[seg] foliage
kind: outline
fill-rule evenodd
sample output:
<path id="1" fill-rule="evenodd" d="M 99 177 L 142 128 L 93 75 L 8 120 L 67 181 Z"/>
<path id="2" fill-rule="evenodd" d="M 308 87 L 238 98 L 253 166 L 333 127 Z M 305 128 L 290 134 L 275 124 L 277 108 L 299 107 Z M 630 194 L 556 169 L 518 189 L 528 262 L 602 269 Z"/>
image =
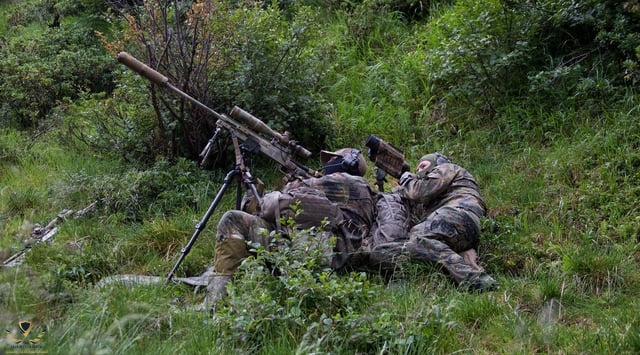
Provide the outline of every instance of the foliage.
<path id="1" fill-rule="evenodd" d="M 52 9 L 49 3 L 38 0 L 29 0 L 27 1 L 21 1 L 20 6 L 12 6 L 15 4 L 1 4 L 8 9 L 3 11 L 3 19 L 6 23 L 5 33 L 10 33 L 16 30 L 18 31 L 24 27 L 36 22 L 37 23 L 46 23 L 52 15 Z"/>
<path id="2" fill-rule="evenodd" d="M 2 167 L 0 175 L 1 175 L 8 170 L 11 164 L 15 164 L 19 162 L 20 156 L 22 152 L 19 148 L 20 144 L 23 143 L 24 137 L 18 132 L 2 129 L 0 132 L 0 166 Z"/>
<path id="3" fill-rule="evenodd" d="M 427 67 L 430 80 L 438 90 L 433 92 L 451 102 L 446 109 L 457 110 L 452 104 L 464 101 L 469 106 L 491 115 L 505 106 L 504 98 L 515 99 L 522 97 L 552 107 L 557 106 L 589 109 L 597 112 L 602 101 L 614 99 L 621 94 L 620 86 L 626 84 L 623 74 L 627 73 L 627 81 L 633 80 L 634 63 L 639 59 L 636 53 L 640 40 L 637 34 L 638 10 L 632 2 L 564 1 L 549 0 L 540 2 L 502 1 L 479 2 L 459 1 L 448 14 L 428 23 L 432 30 L 426 40 L 429 44 Z"/>
<path id="4" fill-rule="evenodd" d="M 323 93 L 332 104 L 330 114 L 332 120 L 335 124 L 335 133 L 330 140 L 330 147 L 356 146 L 361 145 L 369 134 L 375 134 L 386 140 L 405 147 L 422 138 L 422 130 L 431 96 L 422 73 L 422 61 L 413 42 L 407 38 L 412 37 L 411 28 L 399 15 L 384 8 L 371 7 L 369 2 L 364 2 L 350 9 L 337 11 L 335 20 L 327 30 L 328 34 L 319 46 L 324 54 L 326 63 L 330 65 L 324 78 L 325 86 Z"/>
<path id="5" fill-rule="evenodd" d="M 208 186 L 213 173 L 208 173 L 195 166 L 193 162 L 182 159 L 178 159 L 174 164 L 164 160 L 158 160 L 150 169 L 140 170 L 135 168 L 128 171 L 95 177 L 82 172 L 70 175 L 66 184 L 66 194 L 79 193 L 92 196 L 92 200 L 98 202 L 100 208 L 107 214 L 121 214 L 125 220 L 140 220 L 155 215 L 170 215 L 182 206 L 196 208 L 202 202 L 199 188 Z"/>
<path id="6" fill-rule="evenodd" d="M 157 155 L 170 149 L 171 144 L 161 134 L 155 124 L 155 115 L 148 101 L 148 97 L 141 78 L 134 76 L 131 72 L 120 69 L 113 73 L 118 78 L 118 84 L 110 96 L 106 97 L 102 94 L 85 93 L 75 100 L 59 106 L 50 115 L 60 123 L 60 129 L 57 134 L 64 143 L 70 146 L 75 146 L 78 150 L 89 149 L 97 154 L 119 158 L 126 162 L 149 166 L 155 162 Z"/>
<path id="7" fill-rule="evenodd" d="M 323 8 L 331 9 L 331 12 L 337 12 L 341 10 L 346 10 L 348 11 L 359 8 L 366 7 L 375 12 L 382 11 L 391 11 L 402 15 L 403 18 L 413 21 L 421 21 L 427 19 L 432 10 L 440 6 L 444 6 L 448 5 L 453 1 L 447 0 L 366 0 L 354 1 L 318 0 L 308 0 L 304 2 L 310 4 Z M 280 1 L 280 3 L 288 4 L 292 1 Z"/>
<path id="8" fill-rule="evenodd" d="M 14 37 L 0 47 L 0 75 L 4 79 L 0 83 L 0 112 L 2 116 L 0 122 L 4 125 L 13 125 L 19 128 L 39 127 L 55 106 L 61 102 L 78 98 L 81 92 L 109 92 L 112 88 L 110 73 L 114 66 L 113 61 L 103 50 L 96 46 L 95 39 L 86 29 L 79 27 L 45 29 L 41 34 L 32 38 L 24 37 Z"/>
<path id="9" fill-rule="evenodd" d="M 393 349 L 401 352 L 420 353 L 422 340 L 430 336 L 420 328 L 424 325 L 424 308 L 416 309 L 417 313 L 407 318 L 388 309 L 389 303 L 379 295 L 389 293 L 379 283 L 378 279 L 356 272 L 341 274 L 326 269 L 325 245 L 317 237 L 324 232 L 322 227 L 296 231 L 286 241 L 277 233 L 269 234 L 273 244 L 279 246 L 268 251 L 262 246 L 255 246 L 255 256 L 244 261 L 229 288 L 230 296 L 217 306 L 214 325 L 219 328 L 220 334 L 219 344 L 240 352 L 253 352 L 265 346 L 270 347 L 274 338 L 286 337 L 296 341 L 285 341 L 284 346 L 298 353 L 341 353 L 345 349 L 366 353 L 378 352 L 382 349 Z M 411 299 L 403 300 L 408 308 L 414 306 Z M 292 219 L 282 223 L 295 225 Z"/>
<path id="10" fill-rule="evenodd" d="M 364 274 L 354 274 L 344 278 L 340 278 L 325 267 L 323 245 L 319 245 L 313 234 L 323 232 L 320 230 L 304 230 L 294 234 L 291 238 L 293 247 L 280 247 L 269 251 L 258 245 L 256 257 L 245 261 L 242 265 L 238 279 L 230 289 L 231 296 L 227 306 L 220 310 L 220 319 L 226 338 L 245 351 L 249 351 L 271 337 L 269 330 L 279 331 L 282 327 L 288 329 L 291 333 L 300 335 L 308 328 L 324 327 L 368 303 L 375 297 L 375 286 L 370 284 Z M 274 244 L 283 245 L 282 236 L 272 233 L 270 236 Z M 275 274 L 270 273 L 268 268 L 272 269 Z"/>
<path id="11" fill-rule="evenodd" d="M 47 118 L 52 124 L 45 131 L 17 131 L 4 126 L 0 131 L 0 255 L 3 259 L 24 248 L 35 226 L 49 222 L 63 208 L 80 208 L 97 199 L 101 204 L 92 215 L 61 221 L 53 242 L 31 246 L 21 267 L 0 270 L 0 314 L 7 330 L 15 329 L 17 320 L 29 320 L 45 330 L 44 350 L 60 353 L 226 353 L 292 354 L 611 353 L 632 354 L 640 352 L 640 318 L 631 310 L 639 308 L 640 221 L 637 214 L 640 134 L 637 85 L 637 1 L 487 1 L 481 5 L 464 0 L 431 7 L 427 18 L 410 21 L 387 7 L 368 7 L 372 2 L 308 1 L 316 9 L 318 34 L 300 46 L 315 59 L 306 69 L 319 72 L 314 94 L 331 103 L 332 146 L 354 145 L 371 132 L 404 149 L 409 163 L 428 150 L 440 150 L 474 173 L 488 206 L 478 251 L 481 265 L 500 282 L 500 291 L 475 294 L 459 291 L 447 275 L 433 268 L 412 265 L 390 282 L 375 275 L 329 273 L 323 266 L 325 256 L 312 237 L 308 247 L 265 250 L 255 245 L 255 256 L 246 260 L 229 288 L 230 295 L 212 314 L 190 310 L 204 295 L 182 284 L 95 287 L 99 280 L 116 274 L 166 275 L 222 180 L 220 173 L 200 171 L 190 159 L 161 159 L 151 152 L 171 149 L 181 130 L 167 126 L 168 137 L 161 137 L 152 98 L 147 95 L 146 81 L 123 67 L 105 73 L 118 81 L 111 93 L 83 92 L 79 99 L 59 99 Z M 297 18 L 296 5 L 281 6 L 275 21 L 263 2 L 260 8 L 226 12 L 233 21 L 207 22 L 211 29 L 234 38 L 224 27 L 266 29 Z M 178 272 L 179 276 L 200 274 L 212 262 L 216 228 L 206 228 Z M 14 28 L 1 44 L 36 41 L 36 27 Z M 228 43 L 218 49 L 235 53 L 244 73 L 251 73 L 248 57 Z M 211 217 L 212 224 L 235 202 L 229 195 Z M 240 91 L 226 91 L 237 72 L 230 70 L 221 97 L 232 98 Z M 255 47 L 268 52 L 281 43 L 275 40 Z M 296 238 L 315 236 L 318 230 L 298 231 Z M 130 2 L 117 1 L 113 9 L 129 8 Z M 265 181 L 281 178 L 275 170 Z M 251 83 L 248 74 L 237 83 Z M 261 35 L 245 33 L 252 41 Z"/>
<path id="12" fill-rule="evenodd" d="M 166 76 L 175 87 L 206 105 L 223 113 L 230 111 L 233 106 L 237 105 L 263 120 L 277 131 L 289 130 L 301 142 L 311 144 L 310 149 L 318 149 L 329 131 L 321 99 L 314 95 L 314 87 L 317 83 L 313 52 L 305 48 L 315 36 L 313 13 L 302 8 L 286 21 L 282 12 L 275 6 L 256 6 L 251 2 L 198 1 L 175 8 L 173 1 L 146 1 L 143 6 L 131 9 L 125 16 L 127 25 L 122 36 L 114 42 L 105 38 L 106 46 L 114 53 L 125 49 Z M 172 144 L 169 150 L 156 152 L 172 159 L 175 155 L 195 159 L 215 129 L 213 116 L 176 93 L 166 93 L 153 86 L 149 88 L 156 117 L 156 130 L 165 141 Z"/>

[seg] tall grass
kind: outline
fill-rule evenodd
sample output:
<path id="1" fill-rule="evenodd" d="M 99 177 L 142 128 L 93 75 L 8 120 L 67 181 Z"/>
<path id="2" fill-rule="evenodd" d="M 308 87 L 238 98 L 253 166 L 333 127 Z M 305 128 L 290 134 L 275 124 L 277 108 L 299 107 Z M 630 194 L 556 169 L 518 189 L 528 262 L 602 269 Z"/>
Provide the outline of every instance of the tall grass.
<path id="1" fill-rule="evenodd" d="M 338 316 L 302 313 L 286 304 L 267 309 L 274 313 L 264 314 L 265 292 L 279 281 L 257 267 L 253 276 L 266 280 L 258 283 L 238 280 L 233 303 L 241 313 L 218 313 L 217 318 L 185 309 L 200 302 L 203 295 L 184 285 L 125 287 L 117 284 L 98 290 L 92 286 L 105 275 L 132 273 L 161 276 L 169 270 L 218 186 L 215 180 L 193 185 L 196 207 L 189 207 L 193 200 L 182 200 L 183 207 L 161 217 L 151 203 L 144 214 L 149 217 L 134 221 L 116 211 L 98 210 L 95 215 L 64 222 L 52 245 L 40 245 L 27 253 L 27 266 L 3 271 L 0 275 L 0 295 L 6 327 L 15 327 L 16 319 L 30 319 L 48 330 L 43 344 L 52 353 L 146 353 L 200 352 L 215 354 L 248 351 L 261 354 L 322 352 L 349 353 L 356 346 L 368 353 L 570 353 L 632 353 L 639 350 L 637 332 L 640 322 L 632 309 L 638 308 L 638 229 L 632 199 L 635 189 L 635 153 L 628 147 L 636 144 L 635 128 L 628 124 L 631 115 L 623 109 L 597 120 L 608 124 L 608 130 L 594 130 L 592 126 L 579 126 L 574 135 L 562 135 L 547 147 L 492 144 L 488 137 L 496 132 L 478 130 L 447 142 L 471 166 L 490 205 L 479 250 L 483 266 L 502 283 L 500 291 L 480 295 L 460 293 L 443 274 L 427 268 L 417 268 L 388 288 L 383 281 L 373 278 L 363 290 L 371 294 Z M 3 256 L 20 248 L 20 241 L 30 230 L 23 221 L 44 223 L 70 202 L 78 206 L 91 200 L 95 179 L 67 179 L 82 170 L 96 176 L 111 176 L 120 168 L 126 178 L 128 170 L 88 155 L 65 156 L 53 141 L 38 143 L 22 154 L 23 140 L 5 132 L 2 139 L 3 154 L 14 157 L 3 162 L 1 203 Z M 210 265 L 215 223 L 220 214 L 233 203 L 230 195 L 179 270 L 180 275 L 196 275 Z M 260 325 L 254 330 L 269 336 L 232 337 L 228 327 L 235 322 Z M 277 313 L 302 316 L 297 326 L 264 321 Z M 82 188 L 60 188 L 73 181 L 89 184 Z M 336 275 L 332 281 L 338 288 L 345 280 Z M 561 115 L 549 114 L 549 119 L 563 119 Z"/>
<path id="2" fill-rule="evenodd" d="M 362 144 L 369 134 L 375 134 L 386 140 L 393 142 L 402 142 L 402 146 L 408 146 L 424 139 L 416 134 L 416 128 L 426 121 L 424 106 L 431 99 L 419 74 L 422 63 L 412 55 L 416 45 L 411 39 L 412 28 L 397 14 L 363 5 L 356 8 L 353 13 L 338 13 L 337 17 L 326 29 L 325 42 L 320 46 L 338 61 L 324 80 L 328 85 L 324 91 L 328 102 L 332 103 L 330 114 L 336 125 L 336 131 L 328 144 L 336 147 Z"/>

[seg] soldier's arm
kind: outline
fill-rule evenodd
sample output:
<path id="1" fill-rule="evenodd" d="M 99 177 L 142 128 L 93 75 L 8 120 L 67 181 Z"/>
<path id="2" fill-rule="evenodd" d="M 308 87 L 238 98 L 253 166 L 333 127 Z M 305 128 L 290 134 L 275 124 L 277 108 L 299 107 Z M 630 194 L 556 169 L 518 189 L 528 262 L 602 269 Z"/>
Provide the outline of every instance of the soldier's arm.
<path id="1" fill-rule="evenodd" d="M 425 177 L 421 177 L 413 174 L 407 178 L 403 180 L 400 186 L 394 191 L 400 194 L 403 198 L 417 202 L 427 204 L 445 192 L 451 183 L 451 179 L 448 178 L 447 171 L 442 169 L 436 168 Z"/>

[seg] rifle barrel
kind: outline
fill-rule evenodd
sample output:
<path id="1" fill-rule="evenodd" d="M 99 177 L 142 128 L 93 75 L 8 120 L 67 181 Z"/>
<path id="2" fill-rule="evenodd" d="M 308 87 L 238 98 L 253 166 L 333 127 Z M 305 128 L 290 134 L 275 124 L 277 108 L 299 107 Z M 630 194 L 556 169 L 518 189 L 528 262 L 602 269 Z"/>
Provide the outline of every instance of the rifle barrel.
<path id="1" fill-rule="evenodd" d="M 117 57 L 118 61 L 149 80 L 154 83 L 168 88 L 196 104 L 197 106 L 214 115 L 216 119 L 220 119 L 221 115 L 215 111 L 176 87 L 170 83 L 168 78 L 135 58 L 126 52 L 120 52 Z"/>
<path id="2" fill-rule="evenodd" d="M 224 114 L 220 114 L 171 84 L 168 78 L 135 58 L 126 52 L 120 52 L 117 57 L 118 61 L 152 82 L 158 85 L 168 88 L 192 102 L 204 110 L 210 113 L 218 120 L 217 125 L 222 125 L 226 128 L 235 130 L 244 141 L 253 136 L 259 138 L 261 137 L 255 135 L 254 131 L 271 137 L 277 140 L 281 146 L 288 148 L 296 154 L 305 158 L 309 158 L 312 154 L 310 151 L 300 145 L 295 141 L 291 140 L 287 132 L 281 134 L 273 130 L 266 124 L 258 118 L 236 106 L 231 111 L 228 115 Z M 261 144 L 261 152 L 268 157 L 277 162 L 282 166 L 287 166 L 287 160 L 277 150 L 282 149 L 273 144 Z M 311 169 L 305 167 L 305 173 L 308 173 Z M 234 118 L 243 123 L 236 122 Z M 207 146 L 201 155 L 205 153 Z"/>
<path id="3" fill-rule="evenodd" d="M 145 64 L 141 62 L 129 54 L 125 52 L 120 52 L 117 57 L 117 60 L 139 74 L 145 77 L 154 83 L 163 86 L 168 83 L 168 78 Z"/>

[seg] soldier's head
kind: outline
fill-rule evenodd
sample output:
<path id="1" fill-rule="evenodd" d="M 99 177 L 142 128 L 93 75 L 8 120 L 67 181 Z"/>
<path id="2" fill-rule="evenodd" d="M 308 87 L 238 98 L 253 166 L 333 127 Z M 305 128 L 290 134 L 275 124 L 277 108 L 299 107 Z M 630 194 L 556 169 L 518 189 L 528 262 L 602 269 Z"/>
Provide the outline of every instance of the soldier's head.
<path id="1" fill-rule="evenodd" d="M 329 174 L 339 172 L 343 172 L 358 176 L 364 176 L 366 172 L 367 168 L 366 160 L 360 150 L 353 148 L 343 148 L 333 152 L 322 150 L 320 153 L 320 159 L 323 165 L 324 174 Z"/>
<path id="2" fill-rule="evenodd" d="M 437 166 L 441 164 L 447 163 L 451 163 L 451 160 L 440 152 L 437 152 L 424 155 L 418 160 L 417 169 L 417 173 L 423 174 L 427 174 Z"/>

